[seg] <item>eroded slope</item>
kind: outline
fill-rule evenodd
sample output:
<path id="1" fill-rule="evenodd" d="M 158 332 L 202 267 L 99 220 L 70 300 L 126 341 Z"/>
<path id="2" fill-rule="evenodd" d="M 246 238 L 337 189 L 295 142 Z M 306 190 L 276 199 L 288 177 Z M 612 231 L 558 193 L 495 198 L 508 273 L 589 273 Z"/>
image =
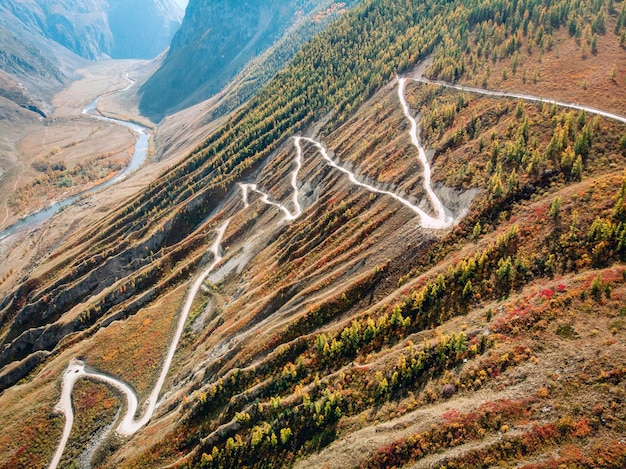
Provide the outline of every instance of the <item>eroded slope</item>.
<path id="1" fill-rule="evenodd" d="M 471 202 L 469 212 L 454 229 L 421 230 L 416 214 L 392 196 L 365 190 L 321 158 L 319 148 L 302 140 L 302 165 L 295 182 L 302 211 L 293 221 L 284 218 L 296 212 L 293 177 L 297 152 L 292 136 L 300 134 L 320 142 L 361 182 L 399 195 L 435 215 L 428 197 L 391 67 L 408 68 L 431 49 L 416 48 L 442 20 L 430 7 L 450 8 L 447 24 L 486 24 L 495 17 L 517 39 L 516 10 L 503 15 L 501 4 L 488 2 L 480 12 L 460 2 L 440 6 L 430 1 L 401 16 L 405 2 L 367 2 L 311 45 L 289 71 L 294 81 L 276 81 L 187 160 L 88 233 L 75 236 L 3 304 L 7 350 L 26 356 L 51 336 L 53 351 L 24 383 L 2 394 L 6 465 L 49 462 L 64 420 L 18 403 L 47 401 L 50 410 L 59 397 L 59 377 L 70 359 L 76 357 L 131 384 L 143 401 L 158 377 L 154 365 L 164 358 L 175 318 L 185 297 L 185 281 L 212 259 L 206 252 L 226 219 L 231 219 L 221 241 L 223 260 L 209 276 L 192 309 L 159 405 L 149 424 L 129 439 L 109 438 L 94 457 L 98 464 L 111 467 L 200 466 L 346 466 L 364 466 L 514 464 L 536 467 L 573 463 L 619 467 L 625 460 L 620 440 L 624 427 L 623 386 L 624 192 L 624 124 L 555 105 L 462 92 L 431 84 L 407 81 L 406 94 L 411 113 L 421 112 L 422 139 L 430 149 L 435 193 L 456 214 Z M 118 409 L 101 385 L 88 383 L 100 398 L 95 402 L 79 387 L 75 409 L 92 409 L 69 439 L 66 463 L 86 448 L 83 437 L 111 424 Z M 381 44 L 391 40 L 378 28 L 367 38 L 351 34 L 371 22 L 395 24 L 399 50 L 407 37 L 407 57 Z M 567 1 L 542 15 L 528 14 L 535 30 L 567 17 Z M 360 40 L 364 57 L 344 62 L 334 48 Z M 347 83 L 318 80 L 332 66 Z M 601 10 L 577 4 L 589 25 Z M 42 331 L 40 343 L 14 340 L 32 331 Z M 606 24 L 617 28 L 620 3 L 614 13 L 604 12 Z M 522 44 L 536 46 L 540 37 L 521 32 Z M 34 435 L 24 447 L 12 435 Z M 254 184 L 261 193 L 243 190 L 237 183 Z M 624 51 L 609 57 L 623 68 Z M 540 12 L 539 2 L 517 7 Z M 373 74 L 363 81 L 362 64 Z M 619 44 L 619 35 L 606 36 Z"/>

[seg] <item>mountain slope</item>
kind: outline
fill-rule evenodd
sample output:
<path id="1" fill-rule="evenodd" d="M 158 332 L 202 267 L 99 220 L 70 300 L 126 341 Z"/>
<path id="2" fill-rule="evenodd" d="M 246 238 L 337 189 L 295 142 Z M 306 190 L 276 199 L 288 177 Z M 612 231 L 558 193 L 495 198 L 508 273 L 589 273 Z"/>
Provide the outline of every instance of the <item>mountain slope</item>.
<path id="1" fill-rule="evenodd" d="M 155 57 L 168 47 L 172 38 L 179 28 L 183 18 L 183 12 L 174 0 L 146 0 L 130 2 L 122 0 L 109 1 L 108 21 L 111 32 L 115 40 L 108 55 L 114 58 L 133 58 L 150 59 Z"/>
<path id="2" fill-rule="evenodd" d="M 80 58 L 55 42 L 47 39 L 20 22 L 7 12 L 6 7 L 0 5 L 0 70 L 6 74 L 7 79 L 14 82 L 13 86 L 7 84 L 1 88 L 3 96 L 14 101 L 20 105 L 39 101 L 36 106 L 47 113 L 46 104 L 41 103 L 49 102 L 53 93 L 62 87 L 72 76 L 72 70 L 79 66 L 82 62 Z M 12 88 L 21 90 L 21 92 L 11 92 Z M 22 83 L 22 88 L 16 83 Z"/>
<path id="3" fill-rule="evenodd" d="M 443 1 L 366 1 L 313 40 L 264 90 L 189 156 L 104 220 L 69 238 L 1 303 L 3 378 L 35 371 L 0 395 L 4 465 L 44 465 L 50 461 L 66 419 L 47 414 L 59 399 L 61 374 L 71 359 L 80 358 L 93 368 L 130 383 L 142 402 L 152 392 L 183 304 L 192 299 L 159 405 L 149 424 L 129 439 L 111 436 L 93 456 L 104 467 L 222 467 L 315 465 L 375 467 L 432 464 L 460 467 L 493 464 L 549 467 L 560 464 L 624 466 L 626 455 L 620 442 L 626 420 L 623 402 L 624 348 L 625 210 L 626 126 L 620 121 L 561 106 L 459 90 L 418 79 L 399 83 L 394 73 L 410 74 L 431 55 L 433 66 L 425 72 L 431 78 L 473 80 L 489 67 L 486 83 L 506 88 L 510 79 L 520 80 L 528 93 L 550 99 L 555 90 L 593 107 L 624 107 L 626 57 L 619 44 L 626 18 L 625 3 L 555 2 Z M 117 395 L 97 381 L 81 380 L 75 391 L 76 429 L 64 454 L 68 463 L 87 448 L 86 435 L 96 434 L 115 422 Z M 434 196 L 429 195 L 426 168 L 410 135 L 416 113 L 421 115 L 421 140 L 429 151 L 434 193 L 459 224 L 448 229 L 423 229 L 418 209 L 438 218 Z M 185 296 L 191 276 L 223 256 L 195 297 Z M 585 95 L 577 81 L 563 78 L 575 70 L 591 86 L 611 89 L 611 96 Z M 573 67 L 546 76 L 557 50 Z M 565 27 L 571 18 L 592 35 L 579 39 Z M 583 49 L 595 42 L 598 59 L 583 59 Z M 588 63 L 609 64 L 602 76 Z M 536 67 L 543 67 L 536 80 L 528 78 Z M 25 445 L 17 435 L 34 435 Z"/>
<path id="4" fill-rule="evenodd" d="M 195 1 L 190 3 L 184 21 L 159 69 L 141 88 L 141 112 L 155 121 L 160 121 L 164 116 L 196 104 L 218 93 L 239 73 L 238 82 L 234 90 L 229 90 L 230 97 L 214 115 L 231 111 L 251 96 L 293 57 L 300 47 L 317 32 L 322 31 L 331 20 L 359 1 L 336 2 L 329 0 L 301 0 L 297 2 L 280 1 L 266 3 L 247 1 L 231 2 L 227 1 L 209 2 Z"/>
<path id="5" fill-rule="evenodd" d="M 9 18 L 28 29 L 56 42 L 80 56 L 91 60 L 109 56 L 115 58 L 153 58 L 168 46 L 169 41 L 176 31 L 182 18 L 182 10 L 174 0 L 144 0 L 129 2 L 121 0 L 110 1 L 92 0 L 77 2 L 70 0 L 37 1 L 33 0 L 19 1 L 9 0 L 0 6 L 0 17 Z"/>
<path id="6" fill-rule="evenodd" d="M 0 4 L 0 69 L 8 75 L 7 80 L 15 82 L 2 88 L 2 95 L 23 107 L 34 107 L 40 115 L 49 113 L 49 102 L 53 94 L 74 77 L 74 71 L 86 63 L 79 58 L 96 59 L 109 56 L 117 58 L 152 58 L 166 48 L 182 20 L 182 9 L 171 0 L 144 0 L 137 2 L 91 0 L 77 3 L 69 0 L 39 2 L 34 0 L 16 2 L 11 0 Z"/>

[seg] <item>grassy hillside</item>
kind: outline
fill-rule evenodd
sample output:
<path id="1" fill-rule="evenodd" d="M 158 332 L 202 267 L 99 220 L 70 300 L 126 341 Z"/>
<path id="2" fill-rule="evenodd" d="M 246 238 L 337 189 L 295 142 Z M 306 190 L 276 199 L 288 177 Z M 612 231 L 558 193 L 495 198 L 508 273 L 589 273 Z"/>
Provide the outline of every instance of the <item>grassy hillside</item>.
<path id="1" fill-rule="evenodd" d="M 400 105 L 395 73 L 412 74 L 419 61 L 433 56 L 427 76 L 531 93 L 620 111 L 624 109 L 626 54 L 620 43 L 626 26 L 625 2 L 455 1 L 393 1 L 365 1 L 308 44 L 287 68 L 199 148 L 105 220 L 68 240 L 2 303 L 3 365 L 11 367 L 37 349 L 52 350 L 23 382 L 2 393 L 0 421 L 6 422 L 1 460 L 6 466 L 49 461 L 63 420 L 18 404 L 46 400 L 51 410 L 58 397 L 58 377 L 70 358 L 77 357 L 132 384 L 144 398 L 163 354 L 155 345 L 164 342 L 191 275 L 207 263 L 206 252 L 223 220 L 231 218 L 222 243 L 224 262 L 208 279 L 194 306 L 165 388 L 169 390 L 151 423 L 128 441 L 110 437 L 95 458 L 104 467 L 155 467 L 172 464 L 182 467 L 343 467 L 487 467 L 493 465 L 623 467 L 626 455 L 620 440 L 626 427 L 623 384 L 626 356 L 623 344 L 626 245 L 625 210 L 626 125 L 556 105 L 485 96 L 410 80 L 406 96 L 412 111 L 421 115 L 422 139 L 431 150 L 435 189 L 449 209 L 470 211 L 450 230 L 422 230 L 414 213 L 388 196 L 362 190 L 324 162 L 315 146 L 303 142 L 303 161 L 297 184 L 305 212 L 293 222 L 251 193 L 246 206 L 236 182 L 254 182 L 274 200 L 289 204 L 297 132 L 320 139 L 344 167 L 356 168 L 360 179 L 411 198 L 431 212 L 422 187 L 423 171 L 409 138 L 409 124 Z M 107 389 L 82 381 L 76 407 L 85 407 L 90 385 L 101 399 L 89 415 L 103 416 L 79 423 L 84 433 L 94 434 L 116 411 Z M 85 447 L 80 433 L 71 440 L 66 462 Z M 552 64 L 560 59 L 569 64 L 565 80 Z M 31 443 L 21 443 L 16 435 L 33 434 Z M 611 64 L 604 76 L 591 68 Z"/>

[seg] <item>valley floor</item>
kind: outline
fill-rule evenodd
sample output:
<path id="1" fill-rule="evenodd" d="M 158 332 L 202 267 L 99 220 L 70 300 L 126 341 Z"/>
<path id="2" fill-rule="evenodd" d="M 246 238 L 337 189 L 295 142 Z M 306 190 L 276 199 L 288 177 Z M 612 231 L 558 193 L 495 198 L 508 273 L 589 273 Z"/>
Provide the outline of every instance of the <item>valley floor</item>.
<path id="1" fill-rule="evenodd" d="M 113 118 L 137 122 L 149 127 L 155 127 L 152 123 L 138 114 L 134 89 L 121 93 L 128 85 L 126 73 L 140 81 L 150 65 L 143 61 L 120 60 L 93 63 L 90 67 L 77 71 L 83 77 L 57 94 L 53 100 L 54 113 L 47 119 L 26 120 L 12 124 L 12 151 L 0 152 L 0 167 L 2 171 L 0 179 L 0 232 L 25 216 L 82 191 L 116 175 L 130 160 L 136 137 L 129 130 L 114 124 L 97 120 L 83 114 L 84 107 L 99 96 L 98 111 Z M 0 265 L 0 294 L 6 294 L 13 288 L 23 273 L 36 267 L 37 261 L 51 251 L 72 233 L 81 229 L 118 205 L 147 184 L 166 168 L 183 155 L 184 150 L 171 151 L 166 158 L 155 158 L 156 148 L 151 140 L 148 163 L 137 174 L 107 190 L 92 194 L 56 215 L 50 222 L 26 228 L 4 240 L 0 240 L 0 254 L 6 261 Z"/>

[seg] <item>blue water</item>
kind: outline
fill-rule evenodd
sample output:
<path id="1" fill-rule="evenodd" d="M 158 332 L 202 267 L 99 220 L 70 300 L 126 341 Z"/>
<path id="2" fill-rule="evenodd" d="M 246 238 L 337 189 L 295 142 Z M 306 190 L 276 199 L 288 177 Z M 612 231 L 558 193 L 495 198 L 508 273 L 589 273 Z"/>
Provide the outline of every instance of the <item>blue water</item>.
<path id="1" fill-rule="evenodd" d="M 101 98 L 97 98 L 83 109 L 83 114 L 87 114 L 93 118 L 100 120 L 114 123 L 131 129 L 137 136 L 134 151 L 129 165 L 112 178 L 87 190 L 60 201 L 52 203 L 49 207 L 33 213 L 26 216 L 4 230 L 0 231 L 0 241 L 23 229 L 29 227 L 39 224 L 47 220 L 60 210 L 72 204 L 79 199 L 89 194 L 99 191 L 120 181 L 127 177 L 127 175 L 140 168 L 143 164 L 147 155 L 149 136 L 148 129 L 142 126 L 137 124 L 98 115 L 96 110 L 98 101 Z"/>

